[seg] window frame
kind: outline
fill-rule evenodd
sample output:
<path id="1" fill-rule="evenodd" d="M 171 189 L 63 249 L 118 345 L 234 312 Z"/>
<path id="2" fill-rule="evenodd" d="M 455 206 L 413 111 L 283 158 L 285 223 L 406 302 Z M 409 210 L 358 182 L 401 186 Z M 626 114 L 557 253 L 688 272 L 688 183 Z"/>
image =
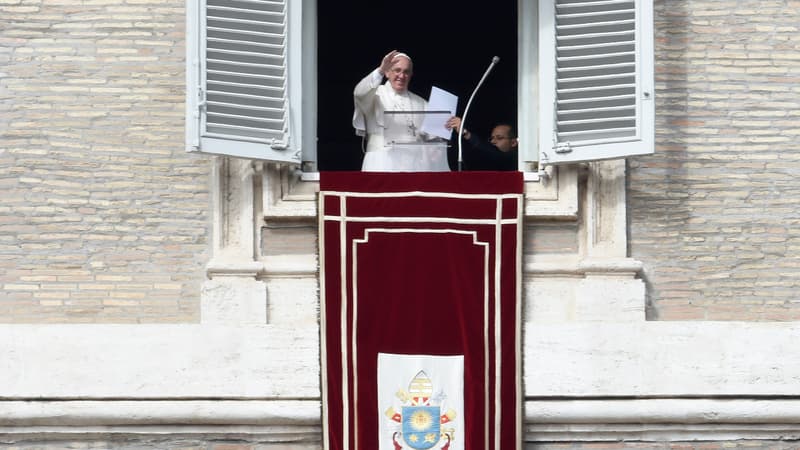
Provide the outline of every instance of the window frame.
<path id="1" fill-rule="evenodd" d="M 317 40 L 317 0 L 285 1 L 286 33 L 285 58 L 288 105 L 287 117 L 288 125 L 286 149 L 279 152 L 260 152 L 246 145 L 210 141 L 202 142 L 199 131 L 201 119 L 201 86 L 204 81 L 202 59 L 205 54 L 204 12 L 207 0 L 187 3 L 187 113 L 186 142 L 188 151 L 219 154 L 265 161 L 302 164 L 302 180 L 316 180 L 318 150 L 316 136 L 317 120 L 316 109 L 318 82 L 316 53 L 306 49 L 315 49 Z M 642 127 L 640 145 L 632 150 L 626 145 L 608 144 L 598 152 L 594 146 L 580 147 L 566 158 L 552 158 L 545 145 L 552 137 L 552 131 L 543 125 L 553 115 L 543 106 L 555 85 L 541 72 L 548 67 L 544 60 L 553 56 L 554 49 L 542 49 L 543 43 L 553 40 L 547 34 L 553 31 L 555 0 L 518 0 L 518 92 L 519 170 L 526 174 L 526 180 L 539 180 L 545 173 L 542 168 L 547 165 L 590 161 L 653 153 L 654 141 L 652 0 L 634 0 L 637 7 L 637 32 L 640 36 L 637 63 L 646 70 L 640 75 L 642 86 L 638 91 L 648 96 L 641 102 L 644 106 L 639 113 Z"/>
<path id="2" fill-rule="evenodd" d="M 304 152 L 303 141 L 306 136 L 303 113 L 304 77 L 304 67 L 306 63 L 314 62 L 303 55 L 303 41 L 306 37 L 303 19 L 304 4 L 287 0 L 283 0 L 283 14 L 285 39 L 283 47 L 285 87 L 284 102 L 284 131 L 282 139 L 275 140 L 271 143 L 258 142 L 244 138 L 213 136 L 206 135 L 203 130 L 205 121 L 206 60 L 205 62 L 207 35 L 206 20 L 207 0 L 200 0 L 196 2 L 187 2 L 186 11 L 186 111 L 185 142 L 187 152 L 221 155 L 257 160 L 299 164 L 303 160 Z"/>
<path id="3" fill-rule="evenodd" d="M 537 72 L 539 76 L 539 106 L 538 113 L 539 135 L 538 150 L 540 157 L 539 161 L 544 165 L 551 165 L 622 158 L 638 155 L 654 153 L 654 68 L 653 17 L 652 0 L 626 0 L 634 3 L 635 19 L 633 27 L 635 48 L 633 54 L 635 58 L 634 79 L 635 93 L 634 97 L 636 130 L 635 136 L 629 137 L 608 138 L 595 141 L 559 141 L 556 132 L 556 106 L 558 98 L 556 79 L 557 62 L 556 35 L 556 0 L 548 1 L 539 0 L 538 2 L 540 20 L 538 30 L 539 41 L 537 47 L 540 51 Z M 525 4 L 528 0 L 519 0 Z M 599 131 L 607 131 L 608 127 Z"/>
<path id="4" fill-rule="evenodd" d="M 540 158 L 538 149 L 539 135 L 538 121 L 536 120 L 539 100 L 538 82 L 539 68 L 539 13 L 538 0 L 517 0 L 518 12 L 518 28 L 517 85 L 518 99 L 517 124 L 519 155 L 519 170 L 525 173 L 538 173 L 538 162 Z"/>

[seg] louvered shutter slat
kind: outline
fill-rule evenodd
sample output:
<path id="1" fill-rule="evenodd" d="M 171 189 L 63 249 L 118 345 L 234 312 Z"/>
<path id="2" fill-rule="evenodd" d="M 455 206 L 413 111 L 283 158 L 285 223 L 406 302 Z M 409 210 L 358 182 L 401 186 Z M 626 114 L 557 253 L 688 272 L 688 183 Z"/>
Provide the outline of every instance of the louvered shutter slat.
<path id="1" fill-rule="evenodd" d="M 212 84 L 218 87 L 213 90 L 224 90 L 225 94 L 233 98 L 258 98 L 261 96 L 256 94 L 262 94 L 268 91 L 280 92 L 282 88 L 269 86 L 241 83 L 219 81 Z M 242 92 L 240 95 L 237 91 Z M 213 85 L 209 82 L 209 86 Z"/>
<path id="2" fill-rule="evenodd" d="M 279 120 L 283 110 L 274 108 L 251 106 L 247 108 L 247 111 L 252 110 L 258 110 L 262 112 L 262 117 L 266 119 L 271 116 L 276 118 L 272 120 Z M 220 102 L 213 102 L 218 108 L 219 114 L 230 114 L 241 110 L 240 105 Z"/>

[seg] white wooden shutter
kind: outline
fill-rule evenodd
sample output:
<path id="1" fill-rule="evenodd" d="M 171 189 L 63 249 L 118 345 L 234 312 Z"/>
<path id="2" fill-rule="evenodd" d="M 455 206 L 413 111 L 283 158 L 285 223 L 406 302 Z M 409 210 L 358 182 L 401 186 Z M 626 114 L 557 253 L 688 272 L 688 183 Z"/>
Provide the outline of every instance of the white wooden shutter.
<path id="1" fill-rule="evenodd" d="M 540 4 L 540 123 L 540 163 L 548 164 L 605 159 L 654 153 L 653 57 L 652 0 L 542 0 Z"/>
<path id="2" fill-rule="evenodd" d="M 287 62 L 288 32 L 288 0 L 205 0 L 189 7 L 188 13 L 189 56 L 195 57 L 187 79 L 187 150 L 274 161 L 301 163 L 301 151 L 293 140 L 289 95 Z M 192 31 L 195 18 L 197 29 Z"/>

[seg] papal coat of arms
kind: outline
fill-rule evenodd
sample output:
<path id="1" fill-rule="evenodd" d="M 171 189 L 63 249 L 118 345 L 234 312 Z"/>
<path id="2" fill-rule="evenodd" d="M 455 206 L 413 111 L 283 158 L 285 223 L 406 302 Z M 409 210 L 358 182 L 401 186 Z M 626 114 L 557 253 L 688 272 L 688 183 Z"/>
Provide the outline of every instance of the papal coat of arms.
<path id="1" fill-rule="evenodd" d="M 424 371 L 419 371 L 411 381 L 407 390 L 400 389 L 395 395 L 403 402 L 399 412 L 393 405 L 384 412 L 388 419 L 400 425 L 400 430 L 393 433 L 392 440 L 395 450 L 411 449 L 420 450 L 432 449 L 443 450 L 449 450 L 451 442 L 455 439 L 456 428 L 446 426 L 455 419 L 457 413 L 452 407 L 443 412 L 442 403 L 446 400 L 443 393 L 434 395 L 432 382 Z"/>

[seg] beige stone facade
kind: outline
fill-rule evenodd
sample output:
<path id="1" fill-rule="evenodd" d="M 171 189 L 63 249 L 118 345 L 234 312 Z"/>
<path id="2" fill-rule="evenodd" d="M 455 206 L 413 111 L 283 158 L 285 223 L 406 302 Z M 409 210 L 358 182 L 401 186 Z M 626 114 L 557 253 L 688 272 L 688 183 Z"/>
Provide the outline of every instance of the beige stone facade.
<path id="1" fill-rule="evenodd" d="M 321 449 L 316 184 L 284 166 L 244 160 L 188 155 L 184 150 L 185 4 L 168 0 L 0 0 L 0 356 L 0 448 Z M 567 166 L 526 184 L 526 229 L 524 239 L 525 448 L 794 448 L 800 438 L 800 359 L 794 350 L 800 336 L 800 303 L 795 292 L 800 273 L 796 199 L 800 185 L 800 1 L 655 1 L 657 148 L 653 156 Z"/>
<path id="2" fill-rule="evenodd" d="M 183 147 L 185 49 L 184 45 L 184 2 L 110 1 L 83 2 L 11 0 L 0 3 L 0 175 L 0 286 L 0 323 L 113 323 L 198 322 L 199 296 L 209 244 L 209 160 L 185 155 Z"/>
<path id="3" fill-rule="evenodd" d="M 798 175 L 800 171 L 800 149 L 797 143 L 800 132 L 800 27 L 800 3 L 793 1 L 664 1 L 656 3 L 657 154 L 631 160 L 629 198 L 631 255 L 644 263 L 643 279 L 648 283 L 649 317 L 654 320 L 710 320 L 797 321 L 800 317 L 800 303 L 795 292 L 799 281 L 797 209 Z"/>

